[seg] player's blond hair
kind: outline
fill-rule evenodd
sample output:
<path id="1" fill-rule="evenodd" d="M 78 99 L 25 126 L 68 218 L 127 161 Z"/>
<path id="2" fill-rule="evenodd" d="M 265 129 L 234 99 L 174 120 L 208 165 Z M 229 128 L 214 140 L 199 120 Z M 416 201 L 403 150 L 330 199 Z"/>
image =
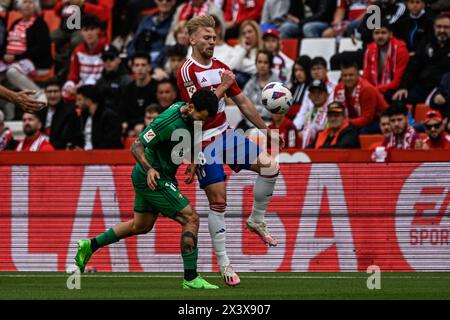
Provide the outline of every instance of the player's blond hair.
<path id="1" fill-rule="evenodd" d="M 197 31 L 198 29 L 203 27 L 206 28 L 215 28 L 215 22 L 212 16 L 198 16 L 189 20 L 186 26 L 188 30 L 189 35 L 191 35 Z"/>

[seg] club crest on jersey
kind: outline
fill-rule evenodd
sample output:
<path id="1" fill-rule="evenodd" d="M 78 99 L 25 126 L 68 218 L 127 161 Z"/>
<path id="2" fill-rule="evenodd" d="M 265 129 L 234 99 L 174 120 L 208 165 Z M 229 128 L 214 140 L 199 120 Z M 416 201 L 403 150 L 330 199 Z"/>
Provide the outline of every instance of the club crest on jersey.
<path id="1" fill-rule="evenodd" d="M 144 136 L 144 140 L 148 143 L 154 138 L 156 137 L 156 135 L 153 130 L 154 129 L 150 129 Z"/>

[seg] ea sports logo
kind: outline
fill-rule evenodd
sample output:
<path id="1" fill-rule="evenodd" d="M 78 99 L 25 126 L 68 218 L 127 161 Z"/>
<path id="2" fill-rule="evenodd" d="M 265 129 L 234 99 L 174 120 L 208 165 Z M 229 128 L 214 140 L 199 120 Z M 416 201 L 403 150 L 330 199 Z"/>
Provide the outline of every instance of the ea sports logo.
<path id="1" fill-rule="evenodd" d="M 400 193 L 396 208 L 396 231 L 398 243 L 405 258 L 411 267 L 417 271 L 450 271 L 450 165 L 446 163 L 427 163 L 417 167 L 407 179 Z"/>

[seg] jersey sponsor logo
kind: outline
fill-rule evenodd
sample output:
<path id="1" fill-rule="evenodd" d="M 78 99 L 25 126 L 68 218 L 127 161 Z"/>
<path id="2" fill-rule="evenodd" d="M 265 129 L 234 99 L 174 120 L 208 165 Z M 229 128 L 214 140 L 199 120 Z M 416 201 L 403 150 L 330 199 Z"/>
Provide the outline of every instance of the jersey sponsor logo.
<path id="1" fill-rule="evenodd" d="M 202 87 L 207 87 L 221 84 L 222 80 L 221 79 L 221 73 L 223 73 L 224 69 L 222 68 L 218 68 L 216 69 L 212 69 L 200 72 L 195 72 L 196 77 L 198 82 L 201 86 Z"/>
<path id="2" fill-rule="evenodd" d="M 156 137 L 156 135 L 153 130 L 154 129 L 150 129 L 144 136 L 144 140 L 148 143 L 154 138 Z"/>

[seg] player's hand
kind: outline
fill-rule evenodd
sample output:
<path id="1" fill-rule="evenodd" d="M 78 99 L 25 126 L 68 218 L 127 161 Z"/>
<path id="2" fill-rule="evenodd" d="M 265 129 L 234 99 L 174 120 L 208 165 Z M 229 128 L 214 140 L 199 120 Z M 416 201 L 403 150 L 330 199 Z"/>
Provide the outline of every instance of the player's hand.
<path id="1" fill-rule="evenodd" d="M 226 88 L 227 89 L 231 87 L 235 81 L 235 77 L 234 73 L 230 70 L 226 70 L 222 73 L 221 77 L 222 85 L 224 85 Z"/>
<path id="2" fill-rule="evenodd" d="M 34 112 L 38 111 L 42 109 L 46 106 L 46 102 L 36 100 L 32 98 L 32 96 L 37 93 L 36 92 L 32 90 L 24 90 L 19 92 L 15 92 L 13 98 L 12 96 L 12 101 L 13 103 L 18 105 L 26 112 Z"/>
<path id="3" fill-rule="evenodd" d="M 195 175 L 197 167 L 197 165 L 195 164 L 189 164 L 186 169 L 185 174 L 186 175 L 188 175 L 188 177 L 184 180 L 186 184 L 189 184 L 193 182 Z"/>
<path id="4" fill-rule="evenodd" d="M 150 189 L 153 191 L 156 189 L 157 185 L 156 179 L 160 179 L 160 175 L 159 172 L 152 168 L 148 171 L 147 176 L 147 183 Z"/>
<path id="5" fill-rule="evenodd" d="M 392 96 L 392 100 L 400 100 L 407 99 L 408 97 L 408 91 L 405 89 L 400 89 L 395 92 L 396 93 Z"/>
<path id="6" fill-rule="evenodd" d="M 274 141 L 278 141 L 279 147 L 280 149 L 284 148 L 285 144 L 285 142 L 283 136 L 280 135 L 277 130 L 268 130 L 268 135 L 267 137 L 270 142 Z"/>

